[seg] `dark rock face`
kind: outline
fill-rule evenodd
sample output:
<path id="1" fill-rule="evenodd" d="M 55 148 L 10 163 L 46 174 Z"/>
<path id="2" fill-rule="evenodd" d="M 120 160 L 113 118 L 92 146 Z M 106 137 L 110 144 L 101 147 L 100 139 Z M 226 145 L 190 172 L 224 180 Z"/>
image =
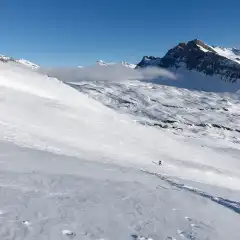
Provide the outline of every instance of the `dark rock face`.
<path id="1" fill-rule="evenodd" d="M 184 65 L 187 69 L 191 70 L 195 70 L 211 76 L 216 74 L 220 75 L 223 80 L 231 82 L 237 82 L 240 78 L 240 64 L 223 56 L 220 55 L 211 47 L 199 40 L 195 39 L 186 43 L 180 43 L 175 47 L 169 50 L 166 55 L 162 58 L 150 57 L 144 57 L 137 67 L 158 66 L 158 67 L 167 68 L 173 67 L 178 68 Z M 240 54 L 240 51 L 236 49 L 231 50 L 236 54 Z"/>
<path id="2" fill-rule="evenodd" d="M 5 63 L 10 62 L 15 62 L 15 60 L 13 58 L 5 56 L 1 55 L 3 56 L 0 55 L 0 61 Z"/>
<path id="3" fill-rule="evenodd" d="M 160 66 L 161 62 L 161 58 L 152 56 L 144 56 L 142 60 L 137 66 L 136 68 L 141 67 L 156 66 Z"/>
<path id="4" fill-rule="evenodd" d="M 235 54 L 240 56 L 240 50 L 235 48 L 232 49 L 232 50 Z"/>

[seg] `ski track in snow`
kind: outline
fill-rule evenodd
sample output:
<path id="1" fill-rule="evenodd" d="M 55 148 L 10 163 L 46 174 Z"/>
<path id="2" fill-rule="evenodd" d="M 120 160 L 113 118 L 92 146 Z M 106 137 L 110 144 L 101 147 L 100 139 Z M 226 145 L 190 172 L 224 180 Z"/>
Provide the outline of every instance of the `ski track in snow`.
<path id="1" fill-rule="evenodd" d="M 86 161 L 71 157 L 62 156 L 35 150 L 27 150 L 9 143 L 5 145 L 5 156 L 0 156 L 1 160 L 7 159 L 9 163 L 2 166 L 0 173 L 0 207 L 2 214 L 0 218 L 0 239 L 55 239 L 63 239 L 67 238 L 80 239 L 178 239 L 182 236 L 186 239 L 227 239 L 230 235 L 230 239 L 239 239 L 238 227 L 239 214 L 224 207 L 213 201 L 214 197 L 206 198 L 202 196 L 203 191 L 198 191 L 190 185 L 181 184 L 181 179 L 170 180 L 166 177 L 152 173 L 148 174 L 137 169 L 122 167 L 109 163 L 103 164 Z M 220 188 L 219 191 L 223 194 L 230 194 L 224 189 Z M 198 189 L 203 189 L 204 185 L 198 184 Z M 239 199 L 240 193 L 234 192 Z M 216 215 L 225 217 L 216 218 Z M 211 186 L 212 191 L 217 190 Z"/>
<path id="2" fill-rule="evenodd" d="M 114 109 L 108 108 L 87 96 L 57 80 L 15 65 L 0 63 L 0 227 L 0 240 L 46 240 L 74 239 L 115 240 L 130 239 L 134 240 L 181 239 L 200 240 L 204 239 L 223 240 L 239 240 L 239 219 L 240 179 L 238 132 L 215 127 L 201 127 L 205 132 L 193 126 L 184 127 L 181 135 L 177 130 L 159 129 L 147 126 L 160 121 L 170 125 L 175 123 L 169 121 L 176 117 L 181 128 L 187 122 L 197 126 L 198 121 L 224 126 L 228 120 L 230 129 L 239 129 L 239 100 L 232 95 L 224 98 L 220 95 L 200 92 L 195 92 L 137 82 L 130 83 L 94 85 L 90 96 Z M 88 86 L 80 91 L 90 94 Z M 164 164 L 160 166 L 152 163 L 160 160 Z M 114 111 L 118 106 L 122 114 Z M 147 123 L 144 127 L 136 122 Z M 133 101 L 133 105 L 125 101 Z M 98 95 L 94 97 L 97 88 Z"/>
<path id="3" fill-rule="evenodd" d="M 206 198 L 227 208 L 239 214 L 240 214 L 240 201 L 234 201 L 220 197 L 215 197 L 208 194 L 198 189 L 186 185 L 181 183 L 177 183 L 171 180 L 167 177 L 159 174 L 146 171 L 143 170 L 143 172 L 154 175 L 165 181 L 174 187 L 185 190 L 198 195 L 204 198 Z"/>

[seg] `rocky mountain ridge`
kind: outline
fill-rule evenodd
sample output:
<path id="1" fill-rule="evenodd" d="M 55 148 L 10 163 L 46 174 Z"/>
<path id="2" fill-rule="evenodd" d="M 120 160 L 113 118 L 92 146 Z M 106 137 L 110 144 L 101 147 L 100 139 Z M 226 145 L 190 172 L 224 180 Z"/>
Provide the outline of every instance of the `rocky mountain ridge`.
<path id="1" fill-rule="evenodd" d="M 185 43 L 180 43 L 176 46 L 168 51 L 164 57 L 144 56 L 141 62 L 137 66 L 137 68 L 150 67 L 160 67 L 168 69 L 174 68 L 176 69 L 180 68 L 185 68 L 189 70 L 194 70 L 210 76 L 216 75 L 220 76 L 223 80 L 235 83 L 240 80 L 240 50 L 233 48 L 225 48 L 210 46 L 206 44 L 200 40 L 196 39 Z"/>

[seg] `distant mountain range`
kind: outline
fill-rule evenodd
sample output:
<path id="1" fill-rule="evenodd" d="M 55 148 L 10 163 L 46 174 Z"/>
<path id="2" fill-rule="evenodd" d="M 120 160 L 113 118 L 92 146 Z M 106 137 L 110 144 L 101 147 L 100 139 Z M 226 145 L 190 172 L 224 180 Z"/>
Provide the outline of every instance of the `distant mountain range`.
<path id="1" fill-rule="evenodd" d="M 162 57 L 148 56 L 144 56 L 137 65 L 126 62 L 112 63 L 114 62 L 106 62 L 102 60 L 97 61 L 96 65 L 102 66 L 121 65 L 131 69 L 140 69 L 150 67 L 164 68 L 177 75 L 178 81 L 174 81 L 161 77 L 152 80 L 153 82 L 165 85 L 169 85 L 179 87 L 207 91 L 221 91 L 219 92 L 229 91 L 234 92 L 240 90 L 240 50 L 233 48 L 227 48 L 215 46 L 211 46 L 197 39 L 184 43 L 180 43 L 171 49 Z M 13 62 L 34 69 L 40 68 L 39 65 L 23 59 L 15 59 L 0 54 L 0 61 L 5 62 Z M 78 66 L 78 68 L 86 68 L 83 66 Z M 232 86 L 229 87 L 229 83 L 233 83 Z"/>
<path id="2" fill-rule="evenodd" d="M 97 61 L 97 64 L 101 66 L 107 66 L 111 65 L 120 64 L 126 67 L 128 67 L 134 69 L 135 69 L 137 65 L 135 64 L 131 64 L 127 62 L 114 63 L 112 62 L 106 62 L 102 60 L 98 60 L 100 61 Z"/>

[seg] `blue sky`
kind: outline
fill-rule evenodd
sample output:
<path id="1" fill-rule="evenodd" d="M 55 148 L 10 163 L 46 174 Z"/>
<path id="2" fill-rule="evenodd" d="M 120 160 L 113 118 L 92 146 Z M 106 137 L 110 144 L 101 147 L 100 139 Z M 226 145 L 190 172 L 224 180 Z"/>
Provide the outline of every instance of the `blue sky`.
<path id="1" fill-rule="evenodd" d="M 240 0 L 203 0 L 199 1 L 191 0 L 171 0 L 165 1 L 153 0 L 36 0 L 1 0 L 0 5 L 0 14 L 1 18 L 0 25 L 0 53 L 19 58 L 24 58 L 45 66 L 66 66 L 89 65 L 100 59 L 108 61 L 127 61 L 133 63 L 139 62 L 143 55 L 149 55 L 162 56 L 170 48 L 179 42 L 199 38 L 210 44 L 226 46 L 240 47 L 239 13 L 240 5 Z"/>

